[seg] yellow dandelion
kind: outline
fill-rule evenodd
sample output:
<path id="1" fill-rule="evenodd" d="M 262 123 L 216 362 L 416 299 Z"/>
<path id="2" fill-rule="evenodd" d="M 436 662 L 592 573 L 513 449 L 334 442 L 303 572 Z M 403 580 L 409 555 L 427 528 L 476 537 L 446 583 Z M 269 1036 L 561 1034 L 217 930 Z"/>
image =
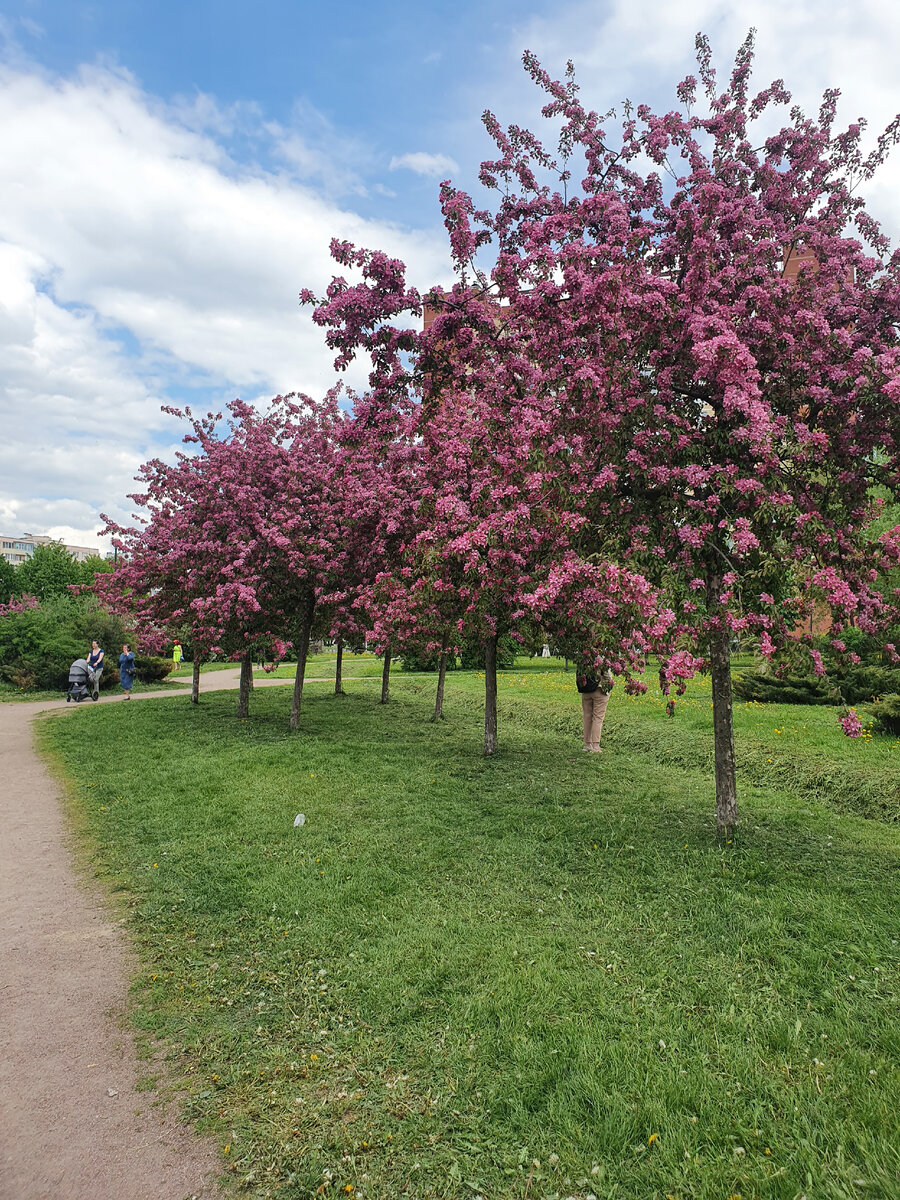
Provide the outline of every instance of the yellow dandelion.
<path id="1" fill-rule="evenodd" d="M 652 1145 L 659 1140 L 659 1133 L 652 1133 L 648 1139 L 648 1145 Z"/>

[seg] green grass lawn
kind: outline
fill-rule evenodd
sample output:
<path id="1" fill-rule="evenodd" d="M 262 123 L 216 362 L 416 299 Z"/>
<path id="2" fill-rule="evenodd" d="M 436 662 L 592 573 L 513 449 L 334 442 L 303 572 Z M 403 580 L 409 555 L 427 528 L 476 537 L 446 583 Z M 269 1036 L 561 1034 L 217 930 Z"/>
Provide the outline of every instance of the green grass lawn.
<path id="1" fill-rule="evenodd" d="M 353 677 L 362 678 L 381 677 L 383 670 L 383 660 L 370 653 L 356 654 L 345 651 L 342 658 L 342 678 Z M 320 654 L 310 654 L 307 660 L 306 677 L 311 678 L 317 677 L 335 679 L 336 653 L 327 651 Z M 294 678 L 296 671 L 296 662 L 288 662 L 279 665 L 272 675 L 277 678 Z M 392 664 L 391 680 L 401 674 L 400 662 L 395 660 Z"/>
<path id="2" fill-rule="evenodd" d="M 25 690 L 0 681 L 0 703 L 9 702 L 41 702 L 53 700 L 65 700 L 66 689 L 52 690 Z M 173 673 L 164 680 L 150 683 L 143 683 L 136 680 L 132 689 L 133 693 L 167 690 L 183 690 L 185 684 Z M 122 692 L 117 684 L 101 691 L 103 697 Z M 90 703 L 82 700 L 81 704 Z"/>
<path id="3" fill-rule="evenodd" d="M 580 754 L 580 712 L 573 678 L 552 665 L 503 673 L 500 685 L 501 753 L 481 759 L 481 679 L 465 672 L 448 676 L 445 722 L 431 724 L 434 677 L 395 675 L 390 705 L 380 707 L 366 681 L 336 699 L 325 682 L 307 687 L 300 732 L 288 731 L 289 688 L 256 691 L 250 720 L 239 721 L 229 694 L 88 709 L 42 722 L 41 741 L 70 777 L 73 809 L 96 872 L 122 899 L 141 964 L 134 986 L 133 1018 L 140 1030 L 165 1043 L 190 1116 L 219 1136 L 225 1163 L 242 1194 L 255 1197 L 337 1196 L 544 1200 L 554 1197 L 700 1200 L 900 1197 L 898 825 L 858 814 L 900 814 L 896 739 L 848 742 L 830 709 L 737 706 L 742 823 L 734 845 L 714 843 L 708 683 L 693 683 L 674 722 L 665 719 L 661 697 L 612 695 L 602 756 Z"/>
<path id="4" fill-rule="evenodd" d="M 343 657 L 342 674 L 360 677 L 381 676 L 384 662 L 372 654 L 355 654 L 345 651 Z M 318 676 L 334 679 L 336 658 L 336 653 L 327 651 L 320 654 L 309 654 L 307 661 L 307 675 Z M 201 664 L 201 674 L 238 668 L 240 663 L 228 661 Z M 269 673 L 269 677 L 280 678 L 293 678 L 296 671 L 296 662 L 288 662 L 278 666 L 274 672 Z M 188 663 L 172 673 L 172 678 L 192 677 L 192 664 Z M 268 677 L 256 666 L 255 675 L 263 678 Z M 400 672 L 400 665 L 397 661 L 392 669 Z"/>
<path id="5" fill-rule="evenodd" d="M 206 674 L 212 672 L 217 672 L 222 670 L 239 668 L 240 663 L 229 661 L 216 661 L 218 662 L 204 663 L 201 666 L 201 674 Z M 191 662 L 183 663 L 170 674 L 169 678 L 175 679 L 176 678 L 189 679 L 192 677 L 193 667 Z"/>

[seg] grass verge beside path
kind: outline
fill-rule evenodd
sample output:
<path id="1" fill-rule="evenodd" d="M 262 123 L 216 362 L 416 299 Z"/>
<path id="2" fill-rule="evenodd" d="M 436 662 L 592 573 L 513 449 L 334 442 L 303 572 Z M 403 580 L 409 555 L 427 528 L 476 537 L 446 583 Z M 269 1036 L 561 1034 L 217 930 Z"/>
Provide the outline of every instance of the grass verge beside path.
<path id="1" fill-rule="evenodd" d="M 397 675 L 386 707 L 361 686 L 342 699 L 311 686 L 298 734 L 287 731 L 288 696 L 276 688 L 255 692 L 248 722 L 233 717 L 233 696 L 208 695 L 198 708 L 180 699 L 95 709 L 42 723 L 41 740 L 73 780 L 71 796 L 99 875 L 122 894 L 142 965 L 134 990 L 134 1020 L 170 1045 L 173 1066 L 187 1083 L 189 1115 L 220 1134 L 230 1169 L 248 1197 L 337 1196 L 547 1200 L 552 1197 L 702 1200 L 893 1198 L 900 1195 L 897 869 L 900 831 L 758 783 L 742 788 L 743 823 L 735 844 L 721 849 L 712 840 L 712 781 L 698 748 L 709 718 L 700 688 L 673 723 L 615 691 L 603 756 L 575 752 L 580 716 L 570 675 L 526 672 L 503 675 L 500 755 L 480 758 L 480 679 L 469 674 L 448 676 L 447 721 L 430 724 L 434 681 Z M 886 747 L 834 742 L 824 719 L 808 742 L 836 765 L 894 761 Z M 762 727 L 755 734 L 764 748 L 785 736 Z"/>
<path id="2" fill-rule="evenodd" d="M 23 690 L 0 682 L 0 703 L 11 702 L 39 702 L 65 700 L 67 690 Z M 164 680 L 148 683 L 143 683 L 136 680 L 132 689 L 134 693 L 171 690 L 176 691 L 184 691 L 184 682 L 177 679 L 173 673 Z M 101 690 L 101 698 L 122 693 L 118 684 Z M 84 700 L 80 704 L 92 703 Z"/>
<path id="3" fill-rule="evenodd" d="M 380 676 L 383 668 L 383 661 L 372 654 L 355 654 L 344 651 L 342 667 L 342 674 L 359 677 Z M 336 655 L 333 651 L 309 655 L 307 661 L 307 675 L 333 679 L 335 674 Z M 263 672 L 257 664 L 254 668 L 254 673 L 257 678 L 294 678 L 296 671 L 296 662 L 281 663 L 273 672 Z M 202 663 L 201 674 L 239 668 L 239 662 L 229 661 Z M 190 678 L 192 674 L 192 663 L 187 663 L 173 672 L 171 678 Z M 399 673 L 401 665 L 397 661 L 392 668 Z"/>
<path id="4" fill-rule="evenodd" d="M 224 661 L 204 663 L 201 666 L 201 675 L 225 670 L 234 670 L 240 668 L 240 662 Z M 191 679 L 193 671 L 193 663 L 187 662 L 172 671 L 169 677 L 171 679 Z"/>

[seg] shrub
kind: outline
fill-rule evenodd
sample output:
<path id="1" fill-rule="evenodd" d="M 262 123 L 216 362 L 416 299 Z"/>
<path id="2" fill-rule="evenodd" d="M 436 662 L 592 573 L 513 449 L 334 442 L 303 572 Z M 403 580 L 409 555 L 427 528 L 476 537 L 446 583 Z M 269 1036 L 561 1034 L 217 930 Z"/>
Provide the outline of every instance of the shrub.
<path id="1" fill-rule="evenodd" d="M 34 676 L 26 670 L 16 667 L 11 667 L 2 671 L 5 680 L 18 689 L 28 691 L 35 690 L 38 686 Z"/>
<path id="2" fill-rule="evenodd" d="M 875 723 L 874 727 L 877 731 L 900 736 L 900 694 L 891 693 L 884 695 L 872 704 L 870 710 L 874 718 Z"/>
<path id="3" fill-rule="evenodd" d="M 402 670 L 409 672 L 437 672 L 439 665 L 440 649 L 427 650 L 422 646 L 409 645 L 403 648 L 399 656 Z M 456 669 L 457 662 L 455 653 L 447 651 L 446 670 L 452 670 Z"/>
<path id="4" fill-rule="evenodd" d="M 760 702 L 815 705 L 836 704 L 854 705 L 867 702 L 884 695 L 900 693 L 900 669 L 880 666 L 858 666 L 842 667 L 834 666 L 826 676 L 790 674 L 779 675 L 762 672 L 742 672 L 733 678 L 733 691 L 740 699 Z"/>
<path id="5" fill-rule="evenodd" d="M 484 669 L 485 661 L 484 643 L 471 638 L 462 645 L 459 657 L 462 669 Z M 520 645 L 507 635 L 499 637 L 497 649 L 497 669 L 509 669 L 513 667 L 516 658 L 520 651 Z"/>
<path id="6" fill-rule="evenodd" d="M 114 667 L 120 646 L 128 637 L 120 619 L 101 609 L 92 596 L 59 595 L 32 606 L 16 605 L 0 619 L 0 675 L 14 686 L 64 691 L 67 687 L 69 667 L 75 659 L 87 656 L 93 638 L 106 650 L 108 668 Z"/>
<path id="7" fill-rule="evenodd" d="M 780 677 L 761 672 L 742 672 L 733 678 L 733 691 L 739 699 L 764 703 L 777 703 L 809 705 L 841 704 L 842 697 L 832 681 L 822 677 L 787 675 Z"/>
<path id="8" fill-rule="evenodd" d="M 174 662 L 168 658 L 135 654 L 135 673 L 138 680 L 144 683 L 150 683 L 162 681 L 174 670 Z"/>
<path id="9" fill-rule="evenodd" d="M 835 682 L 845 703 L 854 704 L 872 700 L 883 695 L 900 693 L 900 669 L 876 666 L 855 666 L 847 669 L 839 674 L 835 672 Z"/>

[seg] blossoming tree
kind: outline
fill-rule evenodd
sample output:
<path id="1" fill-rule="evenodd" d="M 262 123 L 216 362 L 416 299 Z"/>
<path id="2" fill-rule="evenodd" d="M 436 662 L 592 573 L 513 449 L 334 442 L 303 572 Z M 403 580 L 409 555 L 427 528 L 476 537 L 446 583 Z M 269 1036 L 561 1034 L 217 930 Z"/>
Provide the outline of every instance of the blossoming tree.
<path id="1" fill-rule="evenodd" d="M 108 524 L 123 554 L 119 569 L 103 583 L 109 597 L 130 608 L 147 635 L 187 623 L 198 646 L 242 659 L 239 713 L 246 716 L 254 646 L 283 654 L 291 644 L 297 646 L 297 667 L 290 726 L 298 724 L 308 648 L 319 597 L 342 577 L 347 562 L 342 523 L 343 497 L 336 480 L 339 433 L 343 418 L 333 393 L 318 404 L 306 397 L 279 397 L 264 414 L 238 401 L 229 406 L 230 420 L 224 430 L 215 416 L 191 419 L 191 431 L 184 440 L 197 446 L 196 454 L 180 453 L 173 465 L 156 460 L 144 466 L 139 477 L 148 489 L 131 497 L 148 513 L 142 524 L 128 529 Z"/>
<path id="2" fill-rule="evenodd" d="M 581 431 L 590 445 L 583 487 L 587 537 L 619 530 L 622 557 L 659 585 L 677 610 L 682 645 L 708 652 L 712 672 L 718 829 L 727 837 L 737 820 L 729 652 L 734 634 L 755 629 L 764 654 L 771 653 L 817 594 L 827 598 L 839 627 L 849 619 L 872 629 L 888 615 L 876 574 L 896 561 L 899 530 L 870 539 L 871 487 L 900 483 L 900 346 L 900 264 L 857 194 L 898 136 L 896 120 L 867 157 L 860 150 L 862 123 L 834 132 L 837 92 L 827 92 L 816 120 L 792 108 L 787 124 L 766 136 L 755 131 L 789 95 L 780 81 L 754 96 L 750 91 L 752 35 L 740 51 L 727 86 L 718 88 L 707 41 L 698 37 L 699 82 L 691 76 L 677 88 L 683 111 L 657 115 L 645 106 L 626 111 L 618 140 L 607 138 L 602 119 L 581 104 L 573 77 L 554 83 L 530 55 L 525 64 L 549 98 L 544 114 L 561 121 L 560 155 L 555 163 L 531 136 L 487 120 L 501 156 L 483 167 L 482 182 L 504 191 L 494 213 L 480 215 L 468 243 L 488 233 L 496 245 L 496 266 L 484 286 L 509 300 L 511 332 L 569 416 L 572 438 Z M 464 230 L 467 202 L 445 187 L 444 205 Z M 579 195 L 567 195 L 572 160 L 581 151 L 585 172 Z M 559 174 L 556 189 L 538 182 L 541 169 Z"/>
<path id="3" fill-rule="evenodd" d="M 397 261 L 337 243 L 336 259 L 363 272 L 358 286 L 336 278 L 317 314 L 342 365 L 360 350 L 371 355 L 373 389 L 388 402 L 413 381 L 426 416 L 445 397 L 463 421 L 478 409 L 469 444 L 485 445 L 507 417 L 511 474 L 489 471 L 476 494 L 501 499 L 490 532 L 516 513 L 524 545 L 546 537 L 545 514 L 567 533 L 552 549 L 574 582 L 586 564 L 641 574 L 657 588 L 657 621 L 647 628 L 659 640 L 664 684 L 691 674 L 705 657 L 712 673 L 718 831 L 727 838 L 738 820 L 729 669 L 733 637 L 753 631 L 765 655 L 787 636 L 817 595 L 833 608 L 836 640 L 848 620 L 875 630 L 890 608 L 876 584 L 879 573 L 898 561 L 898 529 L 870 538 L 873 484 L 895 494 L 900 484 L 900 263 L 858 194 L 899 136 L 896 120 L 867 155 L 862 150 L 863 122 L 835 130 L 837 91 L 827 92 L 816 118 L 792 107 L 780 129 L 772 118 L 791 98 L 780 80 L 755 95 L 750 92 L 753 36 L 741 48 L 726 86 L 718 85 L 706 38 L 697 37 L 699 73 L 677 86 L 680 109 L 662 114 L 625 104 L 619 133 L 581 102 L 572 71 L 558 83 L 527 53 L 524 64 L 547 97 L 544 114 L 558 126 L 558 150 L 551 152 L 531 133 L 484 116 L 499 155 L 482 166 L 481 183 L 499 196 L 493 209 L 477 210 L 471 197 L 444 183 L 441 201 L 459 284 L 428 299 L 441 315 L 423 335 L 396 319 L 422 310 Z M 609 613 L 627 651 L 646 636 Z M 537 577 L 516 598 L 540 593 Z M 469 536 L 474 556 L 480 526 L 474 521 Z"/>
<path id="4" fill-rule="evenodd" d="M 485 754 L 497 751 L 497 642 L 504 633 L 519 639 L 547 620 L 573 629 L 571 593 L 579 584 L 583 641 L 579 651 L 598 667 L 626 671 L 641 667 L 649 642 L 638 628 L 645 622 L 661 623 L 645 581 L 627 571 L 614 569 L 594 547 L 589 561 L 578 550 L 584 518 L 568 503 L 578 479 L 578 454 L 560 435 L 556 397 L 531 385 L 529 358 L 498 333 L 495 305 L 464 283 L 453 293 L 453 308 L 426 331 L 392 325 L 389 320 L 404 311 L 414 318 L 421 310 L 418 294 L 406 289 L 402 263 L 336 242 L 331 248 L 338 263 L 363 271 L 363 282 L 352 286 L 337 278 L 314 316 L 328 329 L 328 341 L 339 350 L 338 367 L 345 366 L 356 353 L 368 353 L 372 363 L 368 409 L 383 421 L 409 416 L 420 451 L 413 537 L 406 542 L 395 570 L 380 578 L 380 588 L 389 598 L 378 625 L 444 654 L 461 637 L 480 639 L 485 649 Z M 601 654 L 596 625 L 620 630 L 613 656 Z M 606 603 L 596 605 L 600 577 Z"/>

